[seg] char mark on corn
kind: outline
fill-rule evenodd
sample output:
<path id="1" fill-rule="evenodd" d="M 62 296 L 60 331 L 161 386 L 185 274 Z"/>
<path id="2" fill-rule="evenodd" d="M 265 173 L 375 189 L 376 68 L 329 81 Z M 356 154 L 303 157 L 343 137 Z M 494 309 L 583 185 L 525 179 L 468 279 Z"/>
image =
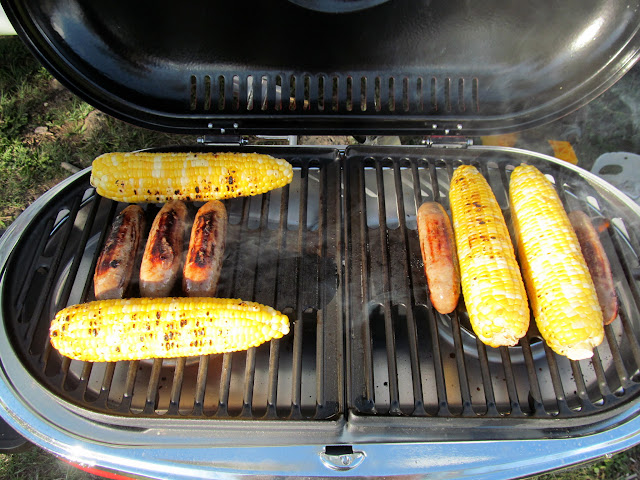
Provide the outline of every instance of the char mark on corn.
<path id="1" fill-rule="evenodd" d="M 50 335 L 52 345 L 63 355 L 72 359 L 95 362 L 195 356 L 244 350 L 275 338 L 280 338 L 289 332 L 289 321 L 287 316 L 268 306 L 243 300 L 199 297 L 186 298 L 166 297 L 105 300 L 70 306 L 58 312 L 51 324 Z"/>
<path id="2" fill-rule="evenodd" d="M 107 153 L 96 158 L 92 165 L 91 182 L 100 196 L 123 202 L 137 203 L 146 202 L 159 203 L 171 200 L 198 201 L 218 200 L 245 196 L 258 195 L 284 186 L 290 183 L 293 177 L 293 167 L 286 161 L 263 154 L 249 153 L 166 153 L 135 152 L 131 153 Z"/>
<path id="3" fill-rule="evenodd" d="M 510 236 L 500 207 L 489 185 L 481 173 L 474 166 L 462 165 L 455 170 L 451 183 L 450 198 L 454 232 L 460 269 L 463 296 L 474 332 L 483 343 L 493 347 L 516 345 L 528 330 L 530 314 L 526 293 Z"/>

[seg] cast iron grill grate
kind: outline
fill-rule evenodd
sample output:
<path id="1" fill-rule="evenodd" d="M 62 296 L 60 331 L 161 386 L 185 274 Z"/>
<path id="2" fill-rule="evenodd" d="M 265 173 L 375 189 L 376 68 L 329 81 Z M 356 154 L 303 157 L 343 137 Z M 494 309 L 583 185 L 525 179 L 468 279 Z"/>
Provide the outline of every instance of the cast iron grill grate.
<path id="1" fill-rule="evenodd" d="M 477 151 L 461 150 L 440 156 L 410 149 L 387 151 L 355 147 L 349 150 L 345 167 L 345 222 L 347 239 L 345 257 L 350 259 L 344 277 L 350 288 L 345 297 L 349 299 L 350 333 L 347 337 L 349 380 L 348 402 L 355 415 L 482 418 L 571 418 L 594 414 L 620 405 L 637 394 L 640 360 L 638 345 L 638 284 L 633 273 L 638 264 L 638 244 L 633 233 L 638 219 L 622 219 L 605 192 L 598 192 L 579 173 L 541 159 L 508 153 L 479 155 Z M 568 210 L 581 209 L 592 215 L 614 219 L 602 238 L 614 271 L 616 289 L 621 301 L 620 317 L 606 328 L 606 338 L 591 360 L 575 362 L 556 355 L 542 342 L 533 322 L 528 334 L 516 347 L 495 349 L 482 344 L 473 333 L 463 304 L 451 315 L 441 315 L 433 309 L 428 298 L 417 232 L 416 209 L 423 201 L 437 200 L 449 211 L 448 188 L 454 168 L 461 163 L 475 164 L 490 182 L 512 232 L 508 200 L 509 173 L 523 160 L 536 165 L 554 181 Z"/>
<path id="2" fill-rule="evenodd" d="M 115 215 L 127 205 L 98 197 L 89 185 L 89 173 L 84 174 L 59 196 L 53 205 L 39 216 L 26 240 L 15 251 L 9 269 L 8 294 L 4 297 L 7 325 L 17 349 L 36 378 L 61 398 L 95 411 L 124 415 L 158 415 L 227 418 L 263 418 L 320 419 L 333 418 L 341 411 L 342 395 L 342 328 L 338 285 L 340 257 L 339 165 L 335 151 L 306 150 L 287 155 L 295 170 L 295 180 L 285 188 L 260 196 L 226 201 L 229 218 L 227 244 L 218 296 L 247 299 L 271 305 L 287 314 L 291 322 L 291 333 L 284 338 L 244 352 L 188 358 L 106 363 L 81 362 L 62 357 L 49 345 L 48 326 L 53 314 L 66 305 L 94 299 L 92 279 L 97 257 Z M 159 208 L 155 205 L 146 205 L 147 230 Z M 131 296 L 139 295 L 135 284 Z"/>

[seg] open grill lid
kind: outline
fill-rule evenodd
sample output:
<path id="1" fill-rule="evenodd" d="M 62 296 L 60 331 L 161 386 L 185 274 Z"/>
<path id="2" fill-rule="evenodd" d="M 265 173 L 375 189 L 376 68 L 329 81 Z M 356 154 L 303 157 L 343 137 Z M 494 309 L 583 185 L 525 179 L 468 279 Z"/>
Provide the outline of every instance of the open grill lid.
<path id="1" fill-rule="evenodd" d="M 304 0 L 266 0 L 241 6 L 234 2 L 157 2 L 51 0 L 31 2 L 0 0 L 17 32 L 54 76 L 81 97 L 110 115 L 147 128 L 190 133 L 320 133 L 421 134 L 448 131 L 475 134 L 519 130 L 559 118 L 589 101 L 619 79 L 638 58 L 640 46 L 640 1 L 570 0 L 455 2 L 444 0 Z"/>

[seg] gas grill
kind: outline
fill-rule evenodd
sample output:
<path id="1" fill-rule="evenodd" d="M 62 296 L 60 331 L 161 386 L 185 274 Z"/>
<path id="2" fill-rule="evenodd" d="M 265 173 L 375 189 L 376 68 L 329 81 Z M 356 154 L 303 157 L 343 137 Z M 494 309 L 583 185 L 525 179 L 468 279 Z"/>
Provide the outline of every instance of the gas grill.
<path id="1" fill-rule="evenodd" d="M 239 38 L 238 25 L 217 21 L 209 33 L 210 18 L 236 18 L 233 5 L 159 3 L 152 9 L 124 2 L 85 6 L 71 1 L 51 1 L 28 7 L 8 0 L 2 2 L 16 29 L 44 64 L 71 89 L 108 113 L 143 126 L 204 135 L 189 151 L 255 151 L 286 159 L 295 167 L 292 184 L 259 196 L 225 200 L 230 224 L 218 296 L 250 300 L 273 306 L 289 316 L 293 328 L 287 336 L 247 351 L 190 358 L 104 363 L 81 362 L 64 358 L 49 345 L 48 328 L 53 315 L 64 306 L 93 300 L 92 271 L 113 219 L 126 205 L 98 196 L 89 183 L 90 169 L 79 172 L 43 195 L 14 222 L 0 241 L 0 414 L 27 439 L 73 462 L 144 478 L 214 478 L 297 476 L 429 476 L 435 478 L 503 478 L 526 475 L 588 460 L 623 449 L 640 442 L 640 355 L 639 206 L 596 175 L 543 154 L 513 148 L 472 145 L 464 135 L 520 129 L 557 118 L 599 94 L 629 69 L 638 57 L 640 6 L 591 1 L 515 5 L 496 1 L 481 6 L 385 1 L 262 2 L 252 7 Z M 536 166 L 552 180 L 567 210 L 579 209 L 609 222 L 601 237 L 611 263 L 620 304 L 619 318 L 605 328 L 606 338 L 590 360 L 571 361 L 550 351 L 533 325 L 516 347 L 486 347 L 473 334 L 463 301 L 451 315 L 439 314 L 431 307 L 418 243 L 416 212 L 422 202 L 435 199 L 448 209 L 449 181 L 457 165 L 475 164 L 490 184 L 512 228 L 507 193 L 511 171 L 523 161 Z M 216 134 L 301 133 L 434 134 L 424 146 L 221 146 L 210 143 Z M 143 205 L 149 226 L 161 205 Z M 546 31 L 533 49 L 531 24 Z M 345 35 L 326 35 L 328 20 Z M 284 21 L 286 33 L 272 27 Z M 277 41 L 287 37 L 286 50 Z"/>

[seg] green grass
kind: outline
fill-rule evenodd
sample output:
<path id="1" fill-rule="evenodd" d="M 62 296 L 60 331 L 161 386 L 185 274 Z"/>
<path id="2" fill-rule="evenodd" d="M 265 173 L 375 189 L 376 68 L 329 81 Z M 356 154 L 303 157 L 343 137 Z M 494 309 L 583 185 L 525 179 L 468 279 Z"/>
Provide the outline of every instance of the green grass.
<path id="1" fill-rule="evenodd" d="M 50 187 L 70 174 L 60 164 L 66 162 L 81 168 L 88 166 L 95 157 L 104 152 L 118 150 L 127 151 L 162 145 L 195 143 L 196 136 L 177 136 L 138 128 L 102 114 L 61 86 L 36 60 L 17 37 L 0 37 L 0 143 L 0 189 L 3 193 L 0 197 L 0 229 L 6 228 L 24 208 Z"/>
<path id="2" fill-rule="evenodd" d="M 640 478 L 640 445 L 632 448 L 607 458 L 599 459 L 586 465 L 577 466 L 533 477 L 530 480 L 631 480 Z"/>
<path id="3" fill-rule="evenodd" d="M 34 447 L 23 453 L 10 455 L 0 455 L 0 479 L 5 480 L 23 480 L 27 479 L 50 480 L 91 480 L 101 478 L 97 476 L 89 474 L 70 465 L 50 454 L 40 449 Z"/>

